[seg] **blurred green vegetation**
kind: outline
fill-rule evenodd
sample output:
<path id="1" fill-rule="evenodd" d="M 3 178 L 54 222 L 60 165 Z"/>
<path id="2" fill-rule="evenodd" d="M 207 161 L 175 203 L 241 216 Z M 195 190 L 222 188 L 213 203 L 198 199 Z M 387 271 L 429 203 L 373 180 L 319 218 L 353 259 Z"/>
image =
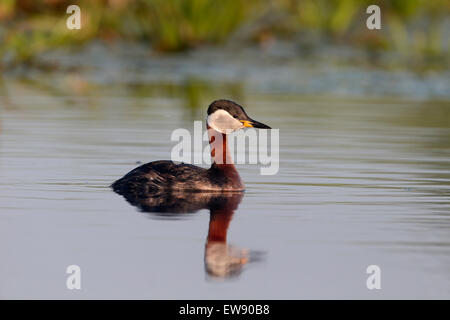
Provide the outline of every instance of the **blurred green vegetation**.
<path id="1" fill-rule="evenodd" d="M 180 51 L 205 45 L 216 45 L 231 39 L 234 34 L 245 33 L 245 41 L 263 45 L 278 38 L 301 41 L 312 36 L 313 44 L 330 43 L 343 44 L 382 52 L 391 50 L 404 55 L 441 64 L 448 59 L 448 31 L 444 28 L 450 12 L 450 1 L 446 0 L 284 0 L 228 0 L 224 1 L 210 0 L 83 0 L 77 1 L 55 0 L 1 0 L 0 5 L 0 59 L 11 65 L 33 62 L 34 57 L 53 48 L 66 47 L 77 47 L 94 39 L 112 41 L 121 39 L 142 42 L 163 53 Z M 368 30 L 366 26 L 366 7 L 372 3 L 381 6 L 382 30 Z M 81 7 L 81 30 L 67 30 L 66 25 L 66 9 L 72 3 Z"/>

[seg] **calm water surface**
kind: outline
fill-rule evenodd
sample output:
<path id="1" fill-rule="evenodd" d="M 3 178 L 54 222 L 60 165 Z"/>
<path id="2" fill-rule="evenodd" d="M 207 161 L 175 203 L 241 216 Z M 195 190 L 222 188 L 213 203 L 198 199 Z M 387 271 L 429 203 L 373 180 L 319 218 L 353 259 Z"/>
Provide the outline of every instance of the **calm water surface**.
<path id="1" fill-rule="evenodd" d="M 220 299 L 261 298 L 273 299 L 284 298 L 450 298 L 450 106 L 448 102 L 429 101 L 415 102 L 392 100 L 347 100 L 336 98 L 296 96 L 247 95 L 241 100 L 250 116 L 280 130 L 280 169 L 278 175 L 264 176 L 259 174 L 260 165 L 238 165 L 247 189 L 242 199 L 233 200 L 237 209 L 230 209 L 217 218 L 227 234 L 227 242 L 205 254 L 205 245 L 210 227 L 210 211 L 206 208 L 190 214 L 158 214 L 141 211 L 107 188 L 112 182 L 142 162 L 169 158 L 174 142 L 169 141 L 172 129 L 179 128 L 193 129 L 193 120 L 204 120 L 207 101 L 202 109 L 195 110 L 184 107 L 185 103 L 179 98 L 136 96 L 114 92 L 77 98 L 54 95 L 17 83 L 11 93 L 11 104 L 4 101 L 0 119 L 0 298 L 216 298 Z M 82 290 L 66 290 L 66 267 L 72 264 L 80 265 L 82 272 Z M 382 271 L 381 290 L 368 290 L 366 268 L 373 264 L 379 265 Z M 226 272 L 225 261 L 231 261 L 233 272 Z"/>

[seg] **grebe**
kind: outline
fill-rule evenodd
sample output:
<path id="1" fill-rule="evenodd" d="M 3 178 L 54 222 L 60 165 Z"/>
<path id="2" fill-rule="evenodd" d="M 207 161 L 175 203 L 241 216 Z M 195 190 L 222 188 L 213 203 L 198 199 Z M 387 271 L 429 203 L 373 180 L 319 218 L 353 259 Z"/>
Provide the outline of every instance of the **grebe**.
<path id="1" fill-rule="evenodd" d="M 209 169 L 183 163 L 177 164 L 168 160 L 155 161 L 139 166 L 111 185 L 114 191 L 129 198 L 135 198 L 146 197 L 150 194 L 173 191 L 196 191 L 217 192 L 244 191 L 244 186 L 238 173 L 231 159 L 227 146 L 227 134 L 246 127 L 251 127 L 265 129 L 271 129 L 266 125 L 251 119 L 240 105 L 232 101 L 223 99 L 212 102 L 209 106 L 206 120 L 213 163 Z"/>

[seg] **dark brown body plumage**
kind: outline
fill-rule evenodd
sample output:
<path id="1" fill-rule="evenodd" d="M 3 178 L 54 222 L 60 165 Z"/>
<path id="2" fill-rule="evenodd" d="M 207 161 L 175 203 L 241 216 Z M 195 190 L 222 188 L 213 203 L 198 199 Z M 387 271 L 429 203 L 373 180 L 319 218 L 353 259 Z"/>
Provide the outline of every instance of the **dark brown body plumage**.
<path id="1" fill-rule="evenodd" d="M 218 165 L 214 163 L 211 168 L 207 169 L 192 165 L 183 163 L 177 164 L 171 161 L 162 160 L 148 163 L 141 166 L 131 171 L 120 179 L 114 182 L 111 186 L 114 191 L 122 195 L 128 195 L 132 194 L 137 197 L 143 197 L 153 193 L 175 191 L 206 191 L 215 192 L 238 191 L 243 191 L 244 187 L 238 173 L 233 165 Z"/>

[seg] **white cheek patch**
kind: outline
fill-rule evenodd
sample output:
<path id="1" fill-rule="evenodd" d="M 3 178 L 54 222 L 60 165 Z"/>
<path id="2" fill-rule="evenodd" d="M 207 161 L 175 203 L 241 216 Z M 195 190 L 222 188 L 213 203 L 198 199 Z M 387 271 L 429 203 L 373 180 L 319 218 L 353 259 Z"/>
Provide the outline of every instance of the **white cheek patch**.
<path id="1" fill-rule="evenodd" d="M 241 122 L 230 115 L 227 111 L 223 110 L 218 110 L 213 113 L 207 117 L 207 122 L 210 127 L 217 131 L 221 133 L 227 134 L 245 127 Z"/>

